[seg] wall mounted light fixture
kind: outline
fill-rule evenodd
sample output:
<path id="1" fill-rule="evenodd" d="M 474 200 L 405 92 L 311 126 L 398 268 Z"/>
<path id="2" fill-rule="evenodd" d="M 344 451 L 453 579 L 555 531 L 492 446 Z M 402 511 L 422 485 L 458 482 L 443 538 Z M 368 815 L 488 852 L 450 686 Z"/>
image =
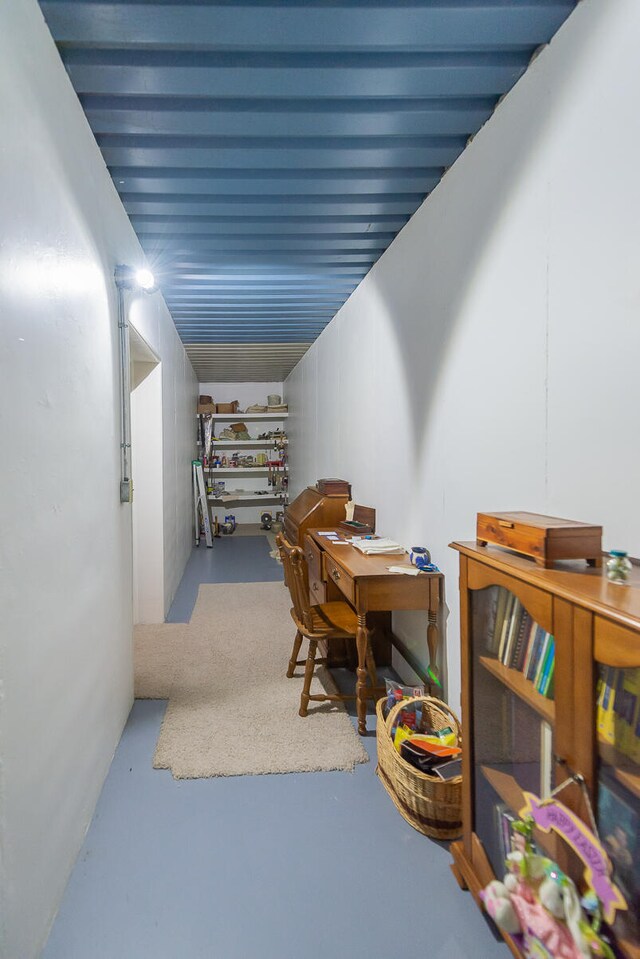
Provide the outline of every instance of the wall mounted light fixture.
<path id="1" fill-rule="evenodd" d="M 153 293 L 158 289 L 152 272 L 146 268 L 137 269 L 126 265 L 118 264 L 115 269 L 114 277 L 118 295 L 118 322 L 121 395 L 120 399 L 121 457 L 120 503 L 131 503 L 133 495 L 133 486 L 131 476 L 131 435 L 129 327 L 125 307 L 124 297 L 125 291 Z"/>
<path id="2" fill-rule="evenodd" d="M 115 279 L 116 285 L 119 289 L 137 291 L 142 291 L 148 293 L 156 292 L 158 288 L 155 279 L 154 275 L 148 268 L 134 268 L 122 264 L 115 267 Z"/>

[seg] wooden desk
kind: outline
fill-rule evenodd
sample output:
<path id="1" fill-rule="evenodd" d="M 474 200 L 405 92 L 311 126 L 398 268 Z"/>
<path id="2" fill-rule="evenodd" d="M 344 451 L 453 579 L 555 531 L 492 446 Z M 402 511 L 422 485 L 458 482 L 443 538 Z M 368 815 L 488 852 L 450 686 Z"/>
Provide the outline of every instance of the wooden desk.
<path id="1" fill-rule="evenodd" d="M 388 566 L 408 564 L 408 555 L 365 556 L 350 545 L 337 545 L 326 537 L 320 536 L 318 530 L 309 530 L 303 543 L 309 570 L 310 601 L 315 604 L 330 600 L 338 591 L 354 608 L 357 614 L 358 626 L 356 639 L 358 660 L 356 693 L 357 701 L 358 733 L 366 733 L 366 644 L 367 614 L 379 611 L 424 610 L 428 611 L 427 642 L 431 669 L 437 674 L 437 659 L 439 636 L 437 616 L 441 599 L 441 586 L 443 578 L 442 573 L 420 573 L 417 577 L 388 572 Z M 329 532 L 331 526 L 322 529 Z"/>

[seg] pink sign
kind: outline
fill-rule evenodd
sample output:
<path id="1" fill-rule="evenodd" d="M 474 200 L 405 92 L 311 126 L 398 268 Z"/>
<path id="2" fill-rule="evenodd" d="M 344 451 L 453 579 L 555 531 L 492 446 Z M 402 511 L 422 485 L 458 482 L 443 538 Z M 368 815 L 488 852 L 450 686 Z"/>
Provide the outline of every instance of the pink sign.
<path id="1" fill-rule="evenodd" d="M 520 817 L 531 816 L 538 828 L 545 832 L 553 830 L 559 834 L 576 853 L 585 866 L 585 880 L 593 890 L 602 904 L 604 917 L 611 926 L 615 918 L 615 911 L 628 908 L 625 900 L 619 890 L 613 883 L 611 878 L 612 868 L 608 855 L 592 831 L 570 810 L 556 799 L 542 800 L 532 794 L 524 792 L 527 805 L 519 813 Z"/>

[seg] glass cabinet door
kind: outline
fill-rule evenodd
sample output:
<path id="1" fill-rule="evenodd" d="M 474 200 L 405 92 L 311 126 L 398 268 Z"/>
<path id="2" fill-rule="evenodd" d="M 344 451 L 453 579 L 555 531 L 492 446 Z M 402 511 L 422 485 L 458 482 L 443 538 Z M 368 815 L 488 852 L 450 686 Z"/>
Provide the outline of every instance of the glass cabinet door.
<path id="1" fill-rule="evenodd" d="M 618 912 L 613 929 L 620 949 L 625 956 L 640 958 L 640 668 L 618 668 L 598 663 L 597 672 L 595 723 L 598 761 L 597 792 L 597 819 L 600 837 L 612 861 L 615 881 L 627 900 L 628 911 Z"/>
<path id="2" fill-rule="evenodd" d="M 502 586 L 492 586 L 470 592 L 473 675 L 472 705 L 473 723 L 474 831 L 481 840 L 495 874 L 500 877 L 504 874 L 504 860 L 510 849 L 512 836 L 511 825 L 524 803 L 522 794 L 526 790 L 544 798 L 552 789 L 554 742 L 555 638 L 537 623 L 515 595 Z"/>

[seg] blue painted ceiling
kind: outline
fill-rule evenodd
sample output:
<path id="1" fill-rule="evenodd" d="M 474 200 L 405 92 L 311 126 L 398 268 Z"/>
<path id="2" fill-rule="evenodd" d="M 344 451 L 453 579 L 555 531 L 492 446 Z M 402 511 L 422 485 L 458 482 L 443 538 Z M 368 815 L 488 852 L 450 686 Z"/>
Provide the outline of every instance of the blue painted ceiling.
<path id="1" fill-rule="evenodd" d="M 115 183 L 201 380 L 282 379 L 314 340 L 492 112 L 496 104 L 525 71 L 536 48 L 550 40 L 577 0 L 223 0 L 212 2 L 157 0 L 41 0 L 41 7 Z"/>

